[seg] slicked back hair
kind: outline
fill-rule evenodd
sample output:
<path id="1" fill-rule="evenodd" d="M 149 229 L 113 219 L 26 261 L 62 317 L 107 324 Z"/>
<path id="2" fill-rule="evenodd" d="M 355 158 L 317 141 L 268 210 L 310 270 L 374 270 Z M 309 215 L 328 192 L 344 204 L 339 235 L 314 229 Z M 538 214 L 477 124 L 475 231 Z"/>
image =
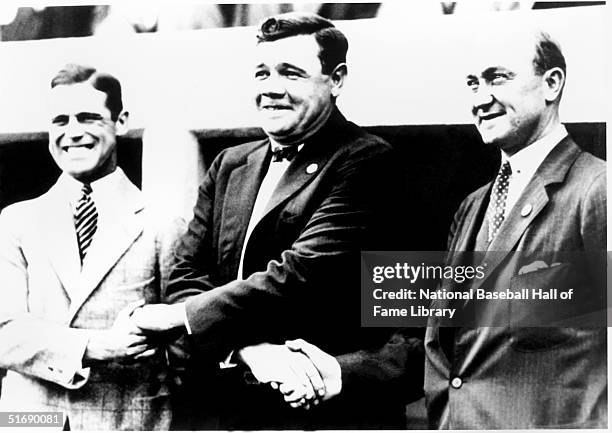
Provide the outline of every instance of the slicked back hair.
<path id="1" fill-rule="evenodd" d="M 533 61 L 536 73 L 541 76 L 543 74 L 548 70 L 558 66 L 566 74 L 566 63 L 560 47 L 559 43 L 551 37 L 547 32 L 539 31 L 536 35 L 536 52 Z"/>
<path id="2" fill-rule="evenodd" d="M 319 57 L 321 64 L 323 74 L 330 74 L 338 64 L 345 63 L 348 49 L 348 41 L 342 32 L 336 28 L 331 21 L 313 13 L 302 13 L 290 12 L 292 13 L 281 14 L 269 17 L 263 20 L 259 26 L 257 37 L 258 43 L 266 42 L 270 42 L 289 37 L 300 35 L 313 35 L 319 46 Z"/>
<path id="3" fill-rule="evenodd" d="M 534 70 L 537 75 L 541 76 L 547 71 L 556 67 L 560 68 L 563 72 L 565 77 L 567 76 L 566 66 L 566 62 L 559 43 L 555 40 L 546 32 L 539 30 L 535 34 L 535 53 L 533 61 Z M 563 87 L 556 101 L 560 101 L 563 91 Z"/>
<path id="4" fill-rule="evenodd" d="M 106 107 L 110 110 L 112 120 L 116 122 L 123 109 L 121 85 L 117 78 L 107 73 L 97 71 L 94 67 L 75 64 L 67 64 L 57 73 L 51 81 L 51 88 L 61 85 L 68 85 L 87 82 L 91 84 L 95 89 L 106 94 Z"/>

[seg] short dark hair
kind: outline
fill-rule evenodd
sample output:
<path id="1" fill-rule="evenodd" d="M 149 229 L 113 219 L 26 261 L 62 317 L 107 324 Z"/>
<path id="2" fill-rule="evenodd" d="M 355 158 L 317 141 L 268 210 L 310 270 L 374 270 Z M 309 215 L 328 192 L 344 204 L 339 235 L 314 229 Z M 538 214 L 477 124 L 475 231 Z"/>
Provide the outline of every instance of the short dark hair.
<path id="1" fill-rule="evenodd" d="M 536 34 L 536 45 L 535 54 L 533 62 L 536 74 L 542 75 L 547 71 L 553 68 L 557 67 L 563 70 L 564 74 L 566 74 L 566 63 L 560 47 L 559 43 L 555 40 L 547 33 L 543 31 L 538 31 Z"/>
<path id="2" fill-rule="evenodd" d="M 68 85 L 86 82 L 90 83 L 94 88 L 106 94 L 106 107 L 110 110 L 112 120 L 116 122 L 123 109 L 121 86 L 119 80 L 110 74 L 98 71 L 93 67 L 76 64 L 67 64 L 57 73 L 51 81 L 51 88 L 61 85 Z"/>
<path id="3" fill-rule="evenodd" d="M 313 13 L 302 13 L 292 12 L 269 17 L 263 20 L 259 26 L 257 37 L 258 43 L 276 41 L 276 40 L 299 35 L 314 35 L 320 49 L 318 56 L 320 60 L 323 74 L 330 74 L 338 64 L 346 62 L 346 54 L 348 50 L 348 41 L 342 32 L 337 29 L 331 21 Z"/>

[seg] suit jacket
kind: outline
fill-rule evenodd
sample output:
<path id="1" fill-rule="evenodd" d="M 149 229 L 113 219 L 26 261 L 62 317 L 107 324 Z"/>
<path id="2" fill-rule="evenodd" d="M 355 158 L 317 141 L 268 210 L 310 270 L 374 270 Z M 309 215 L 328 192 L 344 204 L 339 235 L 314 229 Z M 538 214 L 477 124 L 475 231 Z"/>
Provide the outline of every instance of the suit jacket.
<path id="1" fill-rule="evenodd" d="M 333 355 L 352 354 L 370 362 L 361 363 L 349 356 L 343 361 L 349 371 L 351 366 L 373 368 L 372 356 L 389 340 L 389 330 L 360 329 L 359 250 L 380 249 L 391 237 L 385 230 L 392 231 L 394 213 L 387 210 L 396 198 L 390 199 L 394 185 L 389 178 L 397 173 L 393 168 L 389 144 L 347 121 L 336 109 L 326 124 L 305 143 L 280 180 L 263 216 L 254 228 L 246 246 L 243 268 L 245 279 L 236 279 L 246 231 L 255 199 L 270 159 L 268 139 L 230 148 L 221 153 L 212 164 L 200 189 L 193 220 L 177 249 L 177 264 L 172 273 L 168 289 L 171 302 L 187 299 L 186 308 L 194 345 L 211 364 L 225 358 L 231 350 L 260 342 L 284 343 L 286 339 L 301 337 Z M 209 377 L 205 385 L 215 401 L 206 406 L 199 399 L 201 411 L 217 403 L 226 416 L 218 425 L 205 425 L 205 428 L 319 428 L 359 426 L 384 427 L 387 423 L 402 427 L 404 405 L 395 393 L 372 393 L 359 402 L 367 409 L 359 412 L 353 402 L 342 409 L 340 401 L 323 405 L 307 413 L 288 408 L 276 392 L 263 385 L 246 386 L 241 376 L 234 383 L 229 377 L 221 377 L 216 392 Z M 399 376 L 387 369 L 378 378 Z M 387 415 L 376 416 L 377 407 L 383 409 Z M 201 372 L 204 360 L 194 367 Z M 397 367 L 398 363 L 377 364 Z M 388 352 L 396 353 L 393 343 Z"/>
<path id="2" fill-rule="evenodd" d="M 134 365 L 109 363 L 83 368 L 81 362 L 88 340 L 88 329 L 105 329 L 112 325 L 119 311 L 128 304 L 141 299 L 154 303 L 161 301 L 162 279 L 167 277 L 172 239 L 177 237 L 175 232 L 158 230 L 159 223 L 151 223 L 145 212 L 141 193 L 120 170 L 115 206 L 110 212 L 100 215 L 98 229 L 81 269 L 72 212 L 68 199 L 59 182 L 41 197 L 7 207 L 0 216 L 0 267 L 2 304 L 0 308 L 0 366 L 9 370 L 3 385 L 0 410 L 17 410 L 62 411 L 68 416 L 71 428 L 79 430 L 139 430 L 168 429 L 170 421 L 168 370 L 164 353 Z"/>
<path id="3" fill-rule="evenodd" d="M 584 326 L 583 316 L 573 323 L 566 321 L 572 318 L 571 312 L 562 310 L 591 302 L 586 311 L 605 313 L 605 284 L 590 277 L 605 274 L 605 260 L 598 263 L 599 269 L 578 268 L 580 261 L 567 261 L 568 253 L 592 252 L 605 256 L 606 222 L 606 196 L 605 163 L 580 149 L 567 136 L 547 156 L 508 215 L 481 262 L 486 265 L 485 278 L 473 280 L 471 288 L 498 291 L 540 288 L 547 290 L 562 285 L 575 288 L 576 303 L 552 304 L 548 301 L 498 301 L 476 307 L 475 301 L 467 301 L 462 308 L 482 323 L 496 326 L 445 328 L 439 320 L 431 320 L 425 338 L 426 361 L 425 392 L 430 425 L 434 428 L 469 429 L 501 429 L 547 427 L 605 427 L 607 423 L 606 319 L 597 326 Z M 449 252 L 473 251 L 488 203 L 491 188 L 489 184 L 470 195 L 459 208 L 451 231 Z M 557 319 L 561 326 L 549 327 L 537 326 L 536 320 L 549 316 L 552 308 L 559 308 Z M 448 282 L 444 288 L 450 291 L 458 288 Z M 460 256 L 451 254 L 451 263 Z M 543 266 L 536 270 L 536 262 Z"/>

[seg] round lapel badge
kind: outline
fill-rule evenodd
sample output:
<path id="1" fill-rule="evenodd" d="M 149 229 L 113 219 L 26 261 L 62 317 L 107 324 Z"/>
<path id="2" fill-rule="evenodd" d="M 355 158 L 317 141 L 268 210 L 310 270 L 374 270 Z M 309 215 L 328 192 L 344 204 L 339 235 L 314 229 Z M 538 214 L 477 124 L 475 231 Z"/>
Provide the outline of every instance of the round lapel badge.
<path id="1" fill-rule="evenodd" d="M 306 167 L 306 171 L 308 174 L 312 174 L 318 170 L 318 164 L 314 163 L 311 164 Z"/>
<path id="2" fill-rule="evenodd" d="M 526 217 L 531 213 L 533 208 L 531 204 L 528 204 L 524 206 L 521 211 L 521 216 Z"/>

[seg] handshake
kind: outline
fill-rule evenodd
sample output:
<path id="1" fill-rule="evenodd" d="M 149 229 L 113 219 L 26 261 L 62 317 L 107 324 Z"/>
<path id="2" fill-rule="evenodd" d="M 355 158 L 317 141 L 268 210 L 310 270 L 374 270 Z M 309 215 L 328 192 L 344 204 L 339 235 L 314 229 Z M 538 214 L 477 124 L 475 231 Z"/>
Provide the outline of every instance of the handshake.
<path id="1" fill-rule="evenodd" d="M 128 305 L 119 312 L 112 326 L 107 329 L 90 329 L 88 343 L 83 358 L 83 365 L 87 366 L 102 362 L 116 362 L 130 364 L 143 361 L 157 355 L 159 351 L 159 347 L 164 335 L 179 328 L 183 324 L 182 317 L 183 305 L 150 304 L 146 305 L 144 300 L 139 300 Z"/>
<path id="2" fill-rule="evenodd" d="M 307 409 L 340 393 L 342 385 L 341 376 L 341 367 L 335 358 L 313 345 L 301 339 L 286 341 L 284 345 L 264 343 L 243 348 L 237 354 L 238 359 L 249 367 L 254 377 L 261 383 L 268 384 L 283 395 L 284 399 L 291 407 Z"/>
<path id="3" fill-rule="evenodd" d="M 246 347 L 238 351 L 237 355 L 239 360 L 249 367 L 254 377 L 261 383 L 268 384 L 283 394 L 285 400 L 291 407 L 308 409 L 312 406 L 339 394 L 342 385 L 341 380 L 341 367 L 334 357 L 324 352 L 317 347 L 303 340 L 287 341 L 284 345 L 264 343 Z M 139 329 L 146 332 L 161 332 L 173 330 L 184 325 L 184 308 L 182 304 L 167 305 L 163 304 L 152 304 L 136 307 L 130 315 L 132 323 Z"/>
<path id="4" fill-rule="evenodd" d="M 253 375 L 260 383 L 267 384 L 282 394 L 284 399 L 291 407 L 307 409 L 340 393 L 342 385 L 340 365 L 335 358 L 313 345 L 301 339 L 296 339 L 280 344 L 263 343 L 242 348 L 237 354 L 238 359 L 248 367 Z M 180 304 L 171 305 L 161 304 L 144 305 L 144 301 L 138 301 L 127 306 L 119 313 L 112 327 L 106 330 L 92 330 L 84 356 L 84 364 L 111 361 L 129 363 L 141 361 L 156 355 L 159 341 L 155 336 L 184 326 L 184 306 Z"/>

